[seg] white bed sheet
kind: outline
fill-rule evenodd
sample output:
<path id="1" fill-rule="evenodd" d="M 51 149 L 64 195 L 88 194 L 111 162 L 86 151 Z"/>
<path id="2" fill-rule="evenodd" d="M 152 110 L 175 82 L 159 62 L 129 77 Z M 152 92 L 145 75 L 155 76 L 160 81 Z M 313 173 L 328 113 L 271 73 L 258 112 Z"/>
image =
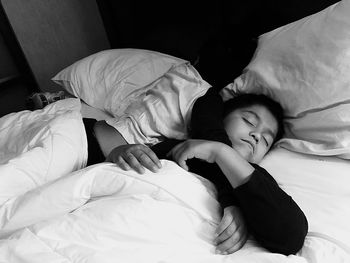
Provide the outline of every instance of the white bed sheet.
<path id="1" fill-rule="evenodd" d="M 298 255 L 305 257 L 311 262 L 350 262 L 350 168 L 350 161 L 333 157 L 328 157 L 309 155 L 291 152 L 282 148 L 278 148 L 273 150 L 266 156 L 261 165 L 267 169 L 277 181 L 283 190 L 285 190 L 299 205 L 307 216 L 309 224 L 309 230 L 304 247 Z M 320 246 L 319 249 L 314 249 L 314 247 Z"/>

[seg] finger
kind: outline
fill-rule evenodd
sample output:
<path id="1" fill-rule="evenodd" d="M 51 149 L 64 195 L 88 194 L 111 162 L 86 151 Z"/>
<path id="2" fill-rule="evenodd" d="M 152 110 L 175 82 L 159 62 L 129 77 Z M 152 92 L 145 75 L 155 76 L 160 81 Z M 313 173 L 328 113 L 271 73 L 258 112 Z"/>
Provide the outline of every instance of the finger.
<path id="1" fill-rule="evenodd" d="M 172 157 L 173 159 L 175 155 L 181 147 L 183 143 L 180 143 L 178 144 L 169 151 L 166 155 L 168 157 Z"/>
<path id="2" fill-rule="evenodd" d="M 184 170 L 188 171 L 189 169 L 185 160 L 181 160 L 177 161 L 178 165 L 182 167 Z"/>
<path id="3" fill-rule="evenodd" d="M 125 162 L 123 158 L 119 156 L 115 162 L 118 166 L 119 167 L 123 170 L 127 171 L 131 169 L 131 167 Z"/>
<path id="4" fill-rule="evenodd" d="M 238 239 L 231 238 L 224 241 L 224 242 L 217 246 L 217 249 L 220 251 L 225 253 L 226 254 L 230 254 L 235 252 L 242 248 L 246 242 L 248 238 L 248 236 L 247 232 L 245 233 L 240 235 Z"/>
<path id="5" fill-rule="evenodd" d="M 216 247 L 216 253 L 221 254 L 230 254 L 235 252 L 242 248 L 245 243 L 246 239 L 242 236 L 243 237 L 235 236 L 235 235 L 230 238 L 226 240 L 220 244 Z"/>
<path id="6" fill-rule="evenodd" d="M 218 244 L 223 242 L 231 237 L 236 234 L 237 230 L 237 224 L 236 226 L 235 222 L 232 222 L 229 226 L 216 237 L 214 241 L 215 242 Z"/>
<path id="7" fill-rule="evenodd" d="M 175 153 L 175 157 L 176 161 L 180 166 L 186 170 L 190 170 L 189 169 L 187 165 L 187 160 L 193 158 L 193 152 L 189 149 L 185 147 L 186 145 L 182 146 L 184 147 L 179 148 L 177 152 Z"/>
<path id="8" fill-rule="evenodd" d="M 145 171 L 144 167 L 141 165 L 137 159 L 132 153 L 129 152 L 122 156 L 126 163 L 127 162 L 129 166 L 137 172 L 141 174 L 143 174 Z"/>
<path id="9" fill-rule="evenodd" d="M 184 158 L 184 156 L 180 154 L 176 153 L 175 153 L 173 158 L 177 163 L 180 166 L 184 169 L 188 171 L 189 168 L 188 167 L 186 162 L 187 158 Z"/>
<path id="10" fill-rule="evenodd" d="M 224 212 L 225 210 L 223 217 L 216 230 L 216 235 L 218 236 L 224 231 L 232 224 L 230 223 L 234 223 L 234 219 L 232 214 L 228 213 L 227 214 L 225 209 Z"/>
<path id="11" fill-rule="evenodd" d="M 168 157 L 171 156 L 174 161 L 178 163 L 182 168 L 188 171 L 189 169 L 186 162 L 187 158 L 185 157 L 186 155 L 186 150 L 184 146 L 184 143 L 181 143 L 176 146 L 170 151 L 169 151 L 167 155 Z"/>
<path id="12" fill-rule="evenodd" d="M 156 163 L 157 168 L 162 168 L 161 162 L 160 161 L 156 154 L 149 148 L 147 147 L 146 146 L 143 150 L 152 161 L 155 165 Z"/>
<path id="13" fill-rule="evenodd" d="M 227 250 L 224 251 L 228 253 L 226 254 L 231 254 L 237 251 L 243 247 L 247 241 L 248 237 L 248 235 L 244 235 L 246 236 L 242 236 L 240 240 L 232 247 L 227 249 Z"/>
<path id="14" fill-rule="evenodd" d="M 141 151 L 138 151 L 136 155 L 138 160 L 140 164 L 153 172 L 157 172 L 159 168 L 157 166 L 154 162 L 145 152 Z"/>

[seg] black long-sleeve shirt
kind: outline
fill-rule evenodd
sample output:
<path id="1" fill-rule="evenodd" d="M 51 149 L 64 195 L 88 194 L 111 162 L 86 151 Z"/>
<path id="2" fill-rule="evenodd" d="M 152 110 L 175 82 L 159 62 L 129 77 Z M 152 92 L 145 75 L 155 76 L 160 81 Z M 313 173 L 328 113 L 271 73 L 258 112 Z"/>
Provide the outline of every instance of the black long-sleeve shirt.
<path id="1" fill-rule="evenodd" d="M 294 254 L 301 249 L 308 230 L 308 225 L 307 220 L 303 212 L 290 196 L 282 190 L 272 176 L 264 169 L 256 164 L 252 164 L 255 169 L 247 183 L 240 186 L 233 188 L 226 177 L 217 164 L 209 163 L 195 158 L 187 161 L 188 166 L 190 171 L 200 175 L 214 183 L 218 192 L 218 199 L 222 206 L 236 205 L 240 208 L 245 219 L 249 231 L 261 245 L 272 252 L 286 254 Z M 193 108 L 190 129 L 190 138 L 218 141 L 226 144 L 232 146 L 223 124 L 223 102 L 220 95 L 214 89 L 210 88 L 207 93 L 196 101 Z M 167 159 L 166 154 L 176 145 L 182 141 L 168 139 L 152 147 L 152 149 L 160 159 Z"/>

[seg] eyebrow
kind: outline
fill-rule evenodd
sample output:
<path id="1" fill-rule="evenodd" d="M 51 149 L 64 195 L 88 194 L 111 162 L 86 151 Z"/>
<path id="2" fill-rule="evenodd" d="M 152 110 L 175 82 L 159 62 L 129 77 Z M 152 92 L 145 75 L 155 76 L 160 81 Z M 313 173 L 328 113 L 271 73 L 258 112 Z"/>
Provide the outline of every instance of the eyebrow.
<path id="1" fill-rule="evenodd" d="M 255 115 L 253 116 L 259 120 L 259 122 L 261 122 L 261 118 L 256 112 L 249 110 L 245 110 L 245 112 L 247 112 L 253 115 Z M 268 133 L 274 138 L 278 135 L 274 133 L 271 128 L 267 127 L 267 133 Z"/>

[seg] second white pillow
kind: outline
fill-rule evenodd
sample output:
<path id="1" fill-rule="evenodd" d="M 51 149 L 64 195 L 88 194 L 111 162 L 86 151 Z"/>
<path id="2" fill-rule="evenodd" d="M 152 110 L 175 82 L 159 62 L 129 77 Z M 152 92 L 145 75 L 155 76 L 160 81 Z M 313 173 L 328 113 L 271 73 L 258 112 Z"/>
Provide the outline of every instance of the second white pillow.
<path id="1" fill-rule="evenodd" d="M 125 106 L 125 100 L 130 100 L 134 97 L 139 95 L 139 93 L 144 92 L 143 88 L 162 76 L 173 67 L 181 64 L 188 63 L 185 60 L 157 52 L 149 50 L 127 48 L 123 49 L 114 49 L 101 51 L 91 55 L 78 61 L 59 72 L 52 80 L 66 89 L 71 94 L 81 99 L 89 105 L 107 112 L 114 116 L 120 115 L 124 109 L 120 107 L 122 101 Z"/>

